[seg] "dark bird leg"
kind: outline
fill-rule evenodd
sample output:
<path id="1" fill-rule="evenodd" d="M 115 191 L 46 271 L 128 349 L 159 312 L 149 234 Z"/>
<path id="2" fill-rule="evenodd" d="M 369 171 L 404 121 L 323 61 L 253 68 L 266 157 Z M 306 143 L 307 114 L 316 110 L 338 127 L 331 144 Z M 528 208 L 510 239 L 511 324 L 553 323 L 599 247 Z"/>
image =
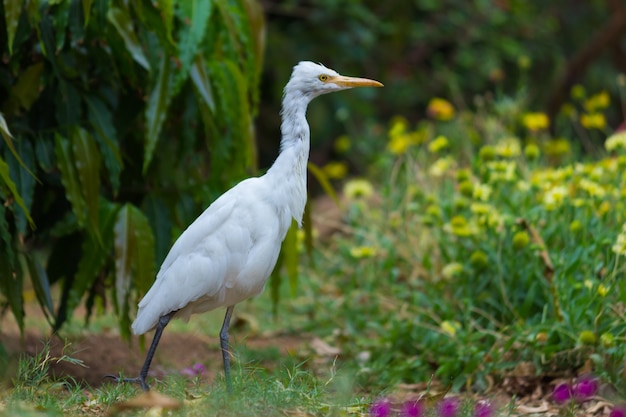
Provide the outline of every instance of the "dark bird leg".
<path id="1" fill-rule="evenodd" d="M 225 376 L 226 383 L 229 394 L 232 394 L 233 390 L 230 372 L 230 356 L 228 343 L 229 341 L 229 327 L 232 314 L 234 309 L 234 305 L 227 307 L 225 316 L 223 324 L 220 333 L 220 343 L 222 352 L 224 368 Z"/>
<path id="2" fill-rule="evenodd" d="M 161 316 L 157 324 L 155 333 L 144 363 L 138 377 L 134 378 L 122 378 L 111 375 L 106 376 L 114 379 L 118 382 L 128 382 L 139 383 L 144 391 L 149 391 L 149 387 L 146 381 L 151 362 L 155 353 L 162 334 L 164 329 L 177 311 L 173 311 L 163 316 Z"/>

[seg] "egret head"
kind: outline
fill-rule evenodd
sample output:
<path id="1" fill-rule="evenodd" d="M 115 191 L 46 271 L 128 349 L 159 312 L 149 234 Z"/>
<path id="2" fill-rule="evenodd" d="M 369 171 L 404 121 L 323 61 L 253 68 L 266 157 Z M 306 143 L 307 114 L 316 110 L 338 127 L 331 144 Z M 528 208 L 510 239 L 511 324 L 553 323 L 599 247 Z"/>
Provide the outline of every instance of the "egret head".
<path id="1" fill-rule="evenodd" d="M 368 79 L 343 76 L 339 74 L 335 71 L 320 64 L 316 64 L 309 61 L 302 61 L 295 66 L 290 79 L 285 89 L 286 94 L 291 91 L 300 93 L 312 99 L 320 95 L 336 91 L 357 87 L 380 87 L 384 86 L 380 82 Z"/>

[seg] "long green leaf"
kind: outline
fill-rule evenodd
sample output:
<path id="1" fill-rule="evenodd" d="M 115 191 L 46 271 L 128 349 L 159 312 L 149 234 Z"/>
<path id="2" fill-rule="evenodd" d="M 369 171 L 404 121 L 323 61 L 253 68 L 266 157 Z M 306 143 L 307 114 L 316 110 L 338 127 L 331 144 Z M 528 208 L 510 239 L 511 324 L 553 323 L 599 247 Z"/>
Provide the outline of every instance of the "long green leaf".
<path id="1" fill-rule="evenodd" d="M 34 228 L 35 226 L 34 222 L 31 216 L 27 206 L 22 197 L 19 193 L 15 182 L 11 179 L 9 166 L 4 160 L 0 158 L 0 177 L 9 190 L 15 201 L 18 205 L 23 211 L 31 226 Z"/>
<path id="2" fill-rule="evenodd" d="M 161 131 L 167 115 L 168 108 L 172 98 L 170 86 L 171 76 L 171 67 L 168 56 L 163 56 L 161 62 L 157 81 L 150 95 L 145 114 L 147 127 L 146 130 L 144 155 L 143 172 L 146 172 L 150 164 Z"/>
<path id="3" fill-rule="evenodd" d="M 88 109 L 89 120 L 95 132 L 95 134 L 104 163 L 109 173 L 109 180 L 113 188 L 114 194 L 118 193 L 120 185 L 120 177 L 123 165 L 118 142 L 117 133 L 114 123 L 113 115 L 104 102 L 97 97 L 92 95 L 84 96 Z"/>
<path id="4" fill-rule="evenodd" d="M 172 43 L 174 42 L 172 36 L 174 24 L 174 0 L 157 0 L 157 4 L 161 12 L 164 23 L 166 30 L 166 36 L 168 40 Z"/>
<path id="5" fill-rule="evenodd" d="M 20 0 L 4 0 L 4 18 L 6 23 L 7 41 L 8 45 L 9 55 L 13 55 L 13 44 L 16 32 L 18 27 L 20 16 L 22 12 L 24 2 Z"/>
<path id="6" fill-rule="evenodd" d="M 127 50 L 131 55 L 135 62 L 136 62 L 145 69 L 149 71 L 150 67 L 148 60 L 145 55 L 142 47 L 137 38 L 133 29 L 133 22 L 128 10 L 115 7 L 110 7 L 107 14 L 107 18 L 113 25 L 123 40 Z"/>
<path id="7" fill-rule="evenodd" d="M 84 226 L 87 218 L 87 204 L 82 193 L 80 181 L 76 167 L 74 163 L 74 156 L 72 152 L 72 146 L 69 140 L 57 134 L 55 138 L 55 153 L 58 167 L 61 173 L 61 180 L 66 192 L 66 197 L 72 206 L 72 210 L 76 217 L 77 221 L 80 226 Z"/>
<path id="8" fill-rule="evenodd" d="M 120 206 L 102 199 L 100 201 L 100 212 L 99 216 L 100 222 L 99 228 L 101 237 L 101 242 L 89 237 L 83 240 L 82 247 L 82 254 L 65 307 L 67 317 L 71 317 L 75 309 L 79 304 L 81 300 L 102 272 L 105 265 L 110 258 L 110 250 L 114 245 L 114 228 Z"/>
<path id="9" fill-rule="evenodd" d="M 165 258 L 172 244 L 172 222 L 170 214 L 166 205 L 162 198 L 152 194 L 147 196 L 143 203 L 144 210 L 154 232 L 156 264 L 160 264 Z"/>
<path id="10" fill-rule="evenodd" d="M 77 128 L 72 131 L 71 137 L 72 145 L 72 153 L 74 157 L 74 163 L 80 184 L 81 191 L 86 205 L 87 213 L 88 228 L 92 234 L 99 239 L 99 223 L 98 219 L 99 211 L 100 185 L 100 155 L 95 141 L 85 129 Z"/>
<path id="11" fill-rule="evenodd" d="M 87 27 L 89 23 L 91 12 L 91 7 L 93 3 L 93 0 L 82 0 L 82 6 L 84 18 L 84 27 Z"/>
<path id="12" fill-rule="evenodd" d="M 13 137 L 9 129 L 6 121 L 1 112 L 0 115 L 0 132 L 7 146 L 11 151 L 13 155 L 27 172 L 32 176 L 35 177 L 35 176 L 23 162 L 13 143 Z"/>
<path id="13" fill-rule="evenodd" d="M 198 56 L 191 68 L 190 72 L 190 76 L 194 86 L 198 94 L 211 112 L 215 112 L 215 102 L 213 94 L 213 89 L 211 85 L 210 80 L 203 61 L 204 61 L 202 57 Z"/>
<path id="14" fill-rule="evenodd" d="M 46 319 L 50 325 L 53 325 L 53 321 L 54 313 L 52 299 L 50 289 L 49 280 L 45 270 L 40 263 L 35 260 L 33 254 L 27 254 L 25 257 L 32 285 L 37 299 Z"/>
<path id="15" fill-rule="evenodd" d="M 116 303 L 120 317 L 120 323 L 122 327 L 122 334 L 127 337 L 130 333 L 128 326 L 130 321 L 128 316 L 130 308 L 129 304 L 130 294 L 133 287 L 140 293 L 145 293 L 154 279 L 154 239 L 147 219 L 137 208 L 130 204 L 126 204 L 119 211 L 114 228 L 115 264 L 116 275 L 115 280 Z"/>
<path id="16" fill-rule="evenodd" d="M 34 195 L 36 180 L 30 173 L 35 168 L 35 160 L 33 148 L 28 141 L 22 140 L 17 143 L 17 150 L 21 158 L 21 162 L 10 153 L 7 148 L 5 152 L 5 157 L 8 164 L 11 178 L 14 179 L 18 193 L 22 198 L 27 209 L 30 211 L 32 206 Z M 26 234 L 27 222 L 28 222 L 27 213 L 22 210 L 15 212 L 16 218 L 16 224 L 18 233 L 22 235 Z"/>
<path id="17" fill-rule="evenodd" d="M 212 9 L 212 2 L 204 0 L 190 0 L 181 3 L 184 22 L 189 21 L 189 24 L 183 24 L 179 36 L 180 39 L 178 57 L 181 67 L 177 69 L 172 90 L 172 95 L 175 96 L 179 92 L 182 85 L 188 78 L 191 67 L 197 56 L 205 36 Z"/>

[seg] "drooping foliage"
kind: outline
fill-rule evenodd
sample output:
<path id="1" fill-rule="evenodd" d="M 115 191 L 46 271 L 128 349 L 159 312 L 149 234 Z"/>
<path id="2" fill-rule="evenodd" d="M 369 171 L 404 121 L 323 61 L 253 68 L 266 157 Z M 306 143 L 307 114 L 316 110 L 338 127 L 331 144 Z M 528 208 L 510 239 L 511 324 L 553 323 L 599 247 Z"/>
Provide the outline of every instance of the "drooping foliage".
<path id="1" fill-rule="evenodd" d="M 264 19 L 256 0 L 192 0 L 124 1 L 120 0 L 16 1 L 6 0 L 0 4 L 0 130 L 3 139 L 0 145 L 0 301 L 8 306 L 23 329 L 23 289 L 30 285 L 54 330 L 60 328 L 83 301 L 89 314 L 106 303 L 110 287 L 122 334 L 128 335 L 132 307 L 148 287 L 175 237 L 219 193 L 253 169 L 254 139 L 251 124 L 258 104 L 258 84 L 263 47 Z M 60 288 L 58 297 L 50 295 L 55 283 Z"/>

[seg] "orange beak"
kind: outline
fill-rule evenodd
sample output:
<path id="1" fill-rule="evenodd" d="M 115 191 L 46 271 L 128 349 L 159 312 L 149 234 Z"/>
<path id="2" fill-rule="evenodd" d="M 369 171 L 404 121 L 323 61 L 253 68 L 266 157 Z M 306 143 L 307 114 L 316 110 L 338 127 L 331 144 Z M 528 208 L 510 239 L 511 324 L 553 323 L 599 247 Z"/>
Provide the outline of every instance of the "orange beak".
<path id="1" fill-rule="evenodd" d="M 339 75 L 339 76 L 330 77 L 327 82 L 333 83 L 339 86 L 351 88 L 356 87 L 383 87 L 383 84 L 377 81 L 369 79 L 344 76 Z"/>

